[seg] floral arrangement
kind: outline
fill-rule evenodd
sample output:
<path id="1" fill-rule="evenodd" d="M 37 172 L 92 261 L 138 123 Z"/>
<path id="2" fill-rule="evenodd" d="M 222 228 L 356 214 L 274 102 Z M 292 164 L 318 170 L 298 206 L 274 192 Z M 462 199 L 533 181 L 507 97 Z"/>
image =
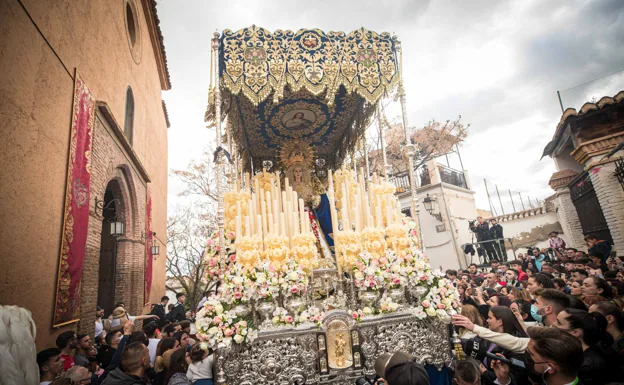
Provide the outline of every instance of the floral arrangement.
<path id="1" fill-rule="evenodd" d="M 289 242 L 288 238 L 284 236 L 272 235 L 268 235 L 265 239 L 265 253 L 266 257 L 276 269 L 281 269 L 289 256 L 290 255 Z"/>
<path id="2" fill-rule="evenodd" d="M 385 232 L 381 229 L 371 227 L 367 227 L 363 229 L 362 234 L 363 245 L 365 250 L 377 257 L 383 256 L 386 248 Z"/>
<path id="3" fill-rule="evenodd" d="M 275 185 L 275 182 L 273 182 L 272 177 L 275 175 L 264 170 L 263 171 L 258 173 L 253 177 L 253 182 L 255 187 L 256 180 L 259 188 L 264 190 L 265 191 L 271 191 L 272 184 Z"/>
<path id="4" fill-rule="evenodd" d="M 251 197 L 249 193 L 243 191 L 239 192 L 233 191 L 228 191 L 223 194 L 224 208 L 224 228 L 232 231 L 235 230 L 235 220 L 237 213 L 237 205 L 240 204 L 241 211 L 241 215 L 244 219 L 244 216 L 248 215 L 248 202 Z M 244 223 L 243 225 L 243 231 L 244 229 Z"/>
<path id="5" fill-rule="evenodd" d="M 318 259 L 319 255 L 316 245 L 316 240 L 315 236 L 309 233 L 295 235 L 292 239 L 292 249 L 291 247 L 292 258 L 298 261 L 304 271 L 309 275 L 312 271 L 312 270 L 318 267 L 319 263 Z"/>
<path id="6" fill-rule="evenodd" d="M 222 304 L 214 298 L 207 301 L 199 312 L 196 322 L 197 331 L 197 336 L 201 344 L 202 348 L 215 348 L 219 343 L 224 343 L 227 347 L 233 342 L 239 344 L 250 342 L 255 338 L 257 334 L 250 326 L 247 321 L 237 316 L 234 312 L 226 310 Z"/>
<path id="7" fill-rule="evenodd" d="M 286 297 L 305 295 L 307 293 L 309 280 L 307 275 L 299 263 L 293 259 L 289 259 L 283 266 L 282 270 L 284 274 L 280 281 L 280 283 L 282 290 L 282 294 Z"/>
<path id="8" fill-rule="evenodd" d="M 379 311 L 381 314 L 385 314 L 395 312 L 400 309 L 401 309 L 401 305 L 393 301 L 391 297 L 384 295 L 379 302 Z"/>
<path id="9" fill-rule="evenodd" d="M 362 290 L 380 290 L 384 285 L 384 266 L 381 265 L 379 259 L 367 252 L 361 252 L 353 270 L 353 277 L 355 286 Z"/>
<path id="10" fill-rule="evenodd" d="M 221 300 L 226 303 L 234 306 L 247 303 L 255 296 L 255 283 L 252 278 L 252 273 L 238 265 L 234 268 L 227 269 L 223 276 L 221 291 Z"/>
<path id="11" fill-rule="evenodd" d="M 258 235 L 254 236 L 242 236 L 238 237 L 235 244 L 236 248 L 236 258 L 239 264 L 244 268 L 248 270 L 253 270 L 263 257 L 264 253 L 262 249 L 262 238 Z"/>
<path id="12" fill-rule="evenodd" d="M 320 326 L 325 313 L 321 311 L 318 307 L 312 306 L 302 312 L 298 316 L 298 321 L 300 324 L 311 323 L 315 324 L 318 326 Z"/>
<path id="13" fill-rule="evenodd" d="M 267 300 L 271 300 L 279 295 L 280 285 L 280 281 L 283 280 L 284 273 L 280 270 L 275 268 L 268 262 L 263 262 L 256 268 L 255 273 L 251 276 L 251 280 L 254 282 L 256 295 L 258 299 Z"/>
<path id="14" fill-rule="evenodd" d="M 448 279 L 444 278 L 441 271 L 437 271 L 435 274 L 436 281 L 427 294 L 421 301 L 420 305 L 428 317 L 442 317 L 442 318 L 454 315 L 459 311 L 459 296 L 456 289 Z"/>
<path id="15" fill-rule="evenodd" d="M 335 233 L 337 246 L 336 249 L 336 258 L 341 265 L 351 269 L 355 264 L 362 249 L 362 244 L 360 234 L 353 231 L 343 231 Z"/>
<path id="16" fill-rule="evenodd" d="M 218 230 L 213 232 L 206 242 L 206 246 L 204 250 L 204 255 L 203 259 L 207 269 L 208 276 L 213 280 L 220 279 L 223 273 L 221 270 L 219 255 L 220 247 L 220 238 L 221 234 Z M 234 232 L 229 231 L 225 231 L 223 237 L 221 237 L 223 242 L 224 252 L 227 257 L 226 260 L 226 271 L 236 260 L 236 249 L 233 242 L 235 238 Z"/>
<path id="17" fill-rule="evenodd" d="M 273 316 L 272 321 L 274 325 L 279 326 L 289 326 L 293 327 L 297 325 L 296 318 L 289 314 L 287 310 L 281 307 L 277 307 L 275 311 L 273 312 Z"/>

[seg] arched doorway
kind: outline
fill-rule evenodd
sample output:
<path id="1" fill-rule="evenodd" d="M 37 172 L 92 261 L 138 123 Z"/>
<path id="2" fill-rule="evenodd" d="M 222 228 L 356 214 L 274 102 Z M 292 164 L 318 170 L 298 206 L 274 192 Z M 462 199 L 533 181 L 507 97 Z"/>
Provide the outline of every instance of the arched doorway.
<path id="1" fill-rule="evenodd" d="M 115 237 L 111 235 L 111 231 L 110 224 L 117 215 L 117 204 L 119 201 L 115 199 L 112 189 L 115 181 L 111 181 L 107 186 L 104 196 L 104 209 L 102 213 L 102 228 L 100 246 L 98 283 L 98 294 L 97 305 L 101 307 L 105 310 L 105 317 L 112 313 L 115 303 L 115 298 L 117 254 L 117 243 Z"/>

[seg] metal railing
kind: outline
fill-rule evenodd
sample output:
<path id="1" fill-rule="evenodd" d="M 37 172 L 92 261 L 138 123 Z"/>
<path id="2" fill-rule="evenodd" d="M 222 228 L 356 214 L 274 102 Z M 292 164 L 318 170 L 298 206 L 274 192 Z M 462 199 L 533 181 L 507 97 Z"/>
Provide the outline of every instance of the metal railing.
<path id="1" fill-rule="evenodd" d="M 464 173 L 458 170 L 453 169 L 442 165 L 438 165 L 441 180 L 443 183 L 447 183 L 455 186 L 463 188 L 467 188 L 467 184 L 466 182 Z"/>
<path id="2" fill-rule="evenodd" d="M 461 245 L 462 250 L 466 256 L 470 255 L 470 263 L 473 263 L 474 256 L 477 255 L 480 265 L 484 264 L 488 264 L 492 261 L 506 262 L 508 260 L 507 251 L 508 250 L 504 242 L 505 240 L 508 241 L 513 255 L 513 259 L 516 259 L 516 248 L 514 244 L 513 238 L 498 238 L 498 239 L 476 242 L 465 243 Z"/>

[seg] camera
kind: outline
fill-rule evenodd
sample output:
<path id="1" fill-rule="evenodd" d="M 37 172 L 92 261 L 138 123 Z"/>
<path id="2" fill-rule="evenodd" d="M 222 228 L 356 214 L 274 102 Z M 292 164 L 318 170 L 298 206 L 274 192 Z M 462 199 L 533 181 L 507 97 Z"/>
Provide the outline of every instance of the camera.
<path id="1" fill-rule="evenodd" d="M 487 358 L 487 367 L 489 367 L 492 360 L 497 360 L 522 369 L 526 369 L 525 363 L 518 359 L 502 357 L 487 351 L 488 345 L 485 340 L 478 337 L 477 338 L 462 341 L 462 349 L 467 357 L 471 357 L 480 362 Z"/>

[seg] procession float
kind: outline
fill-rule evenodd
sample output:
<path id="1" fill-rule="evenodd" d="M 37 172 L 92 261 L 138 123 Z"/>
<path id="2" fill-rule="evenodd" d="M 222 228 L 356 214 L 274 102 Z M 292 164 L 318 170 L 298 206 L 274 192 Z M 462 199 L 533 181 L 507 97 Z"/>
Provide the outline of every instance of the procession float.
<path id="1" fill-rule="evenodd" d="M 381 353 L 401 350 L 415 355 L 428 369 L 431 376 L 442 376 L 452 359 L 448 323 L 459 305 L 456 290 L 440 271 L 434 271 L 422 250 L 417 220 L 404 215 L 394 194 L 395 188 L 383 174 L 370 173 L 368 163 L 357 168 L 354 151 L 365 142 L 365 131 L 379 108 L 380 101 L 391 92 L 397 93 L 401 104 L 406 139 L 404 149 L 411 168 L 416 147 L 407 140 L 405 97 L 401 75 L 401 46 L 396 36 L 359 29 L 347 34 L 309 29 L 271 32 L 255 26 L 234 32 L 227 29 L 212 39 L 211 80 L 206 120 L 216 132 L 215 164 L 219 227 L 208 241 L 204 257 L 211 279 L 220 285 L 197 315 L 196 324 L 201 345 L 215 350 L 216 384 L 352 384 L 355 379 L 374 373 L 373 364 Z M 412 195 L 411 213 L 415 213 L 415 181 L 411 178 Z"/>

